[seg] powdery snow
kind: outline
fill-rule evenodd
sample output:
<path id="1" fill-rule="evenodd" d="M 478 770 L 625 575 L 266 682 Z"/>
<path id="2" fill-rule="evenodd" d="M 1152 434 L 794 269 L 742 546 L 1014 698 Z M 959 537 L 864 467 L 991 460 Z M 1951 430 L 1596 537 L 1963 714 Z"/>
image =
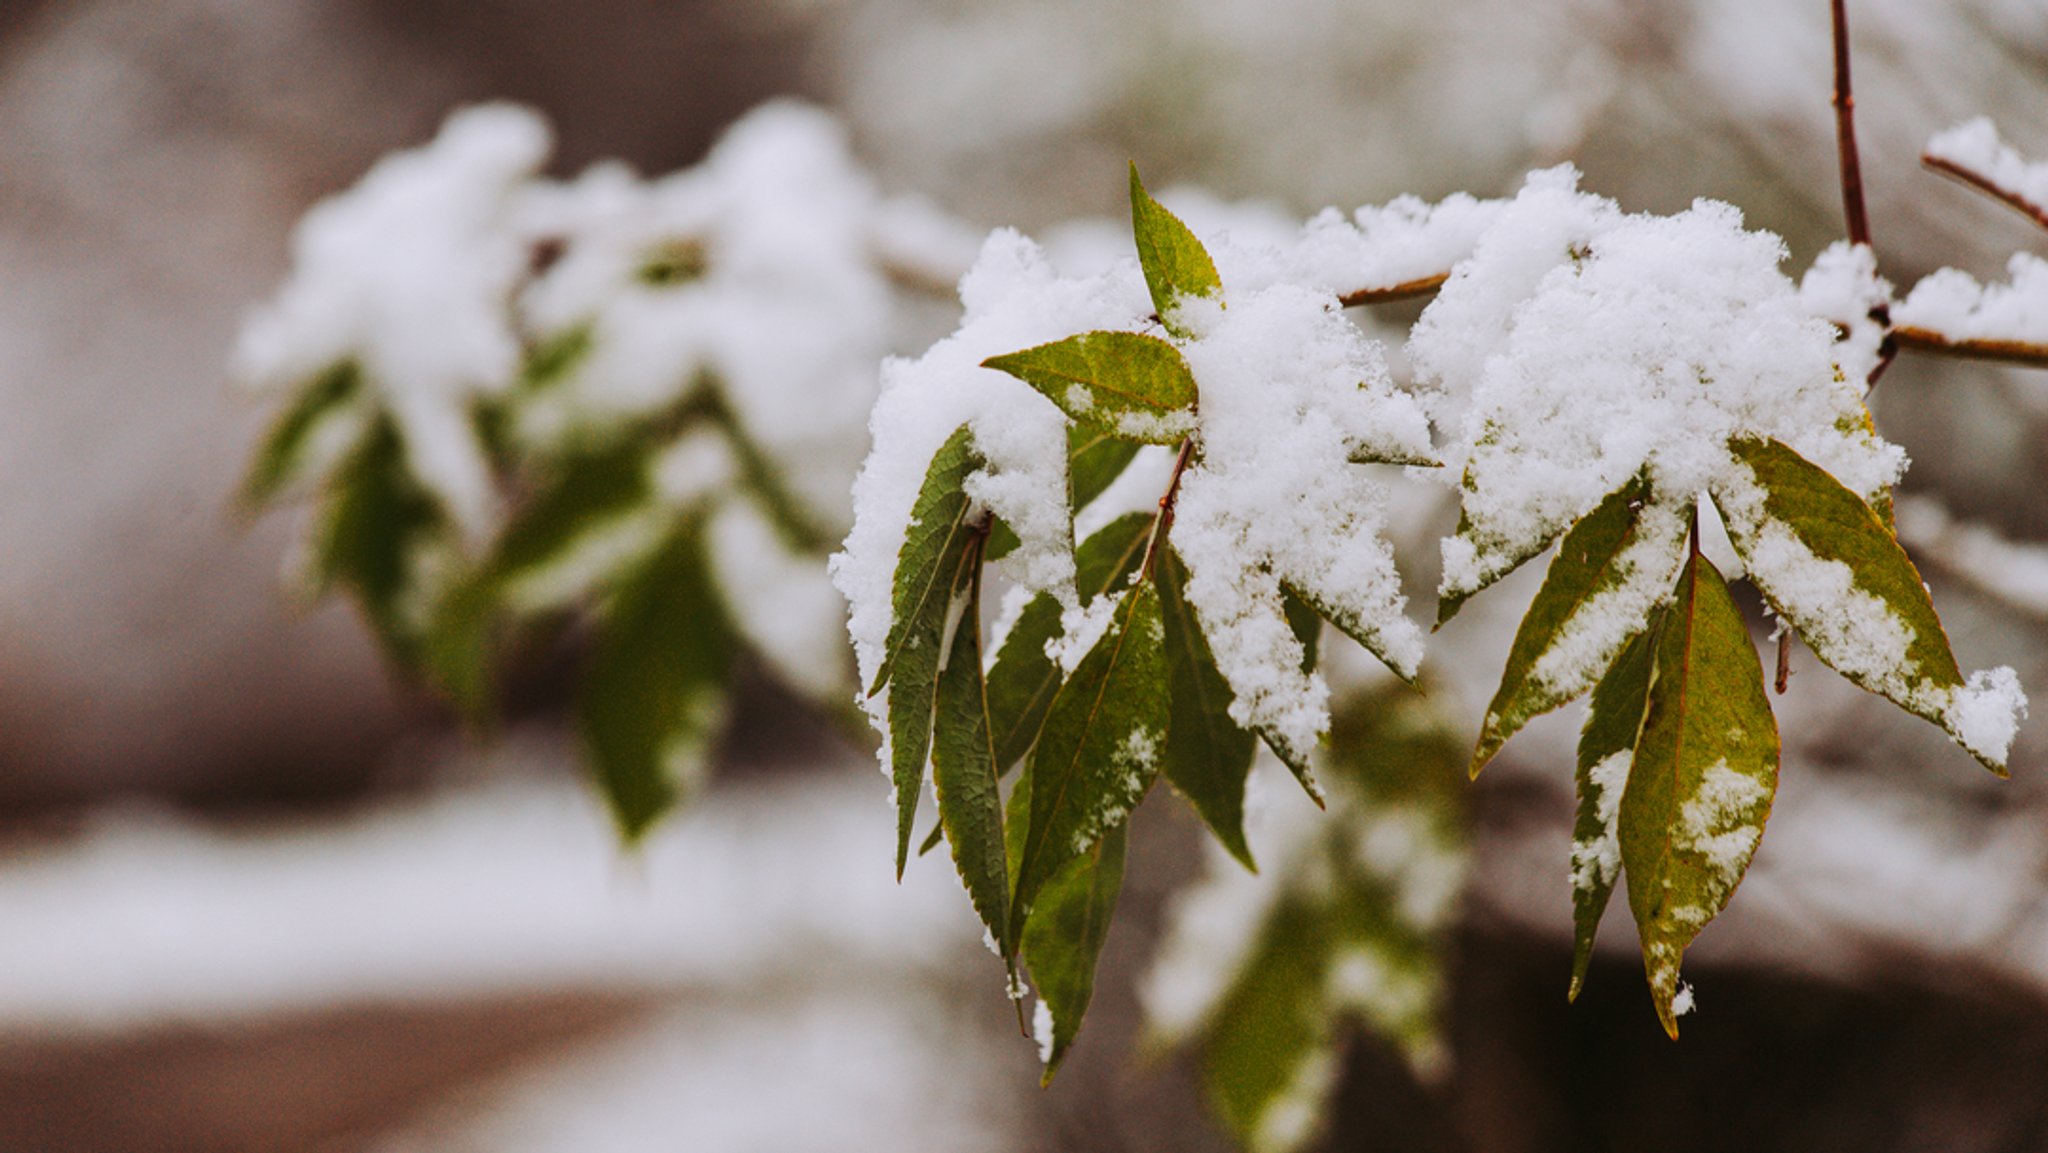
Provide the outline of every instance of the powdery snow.
<path id="1" fill-rule="evenodd" d="M 507 307 L 529 257 L 509 226 L 515 193 L 546 159 L 551 142 L 546 125 L 532 112 L 507 105 L 484 105 L 455 113 L 430 145 L 384 158 L 355 188 L 315 206 L 293 233 L 293 272 L 272 300 L 249 317 L 233 354 L 236 375 L 266 391 L 295 387 L 339 364 L 353 361 L 398 423 L 412 470 L 473 537 L 487 530 L 496 507 L 489 469 L 468 417 L 475 398 L 505 389 L 516 375 L 522 350 Z"/>
<path id="2" fill-rule="evenodd" d="M 1443 388 L 1438 411 L 1459 430 L 1444 455 L 1464 476 L 1464 509 L 1472 530 L 1445 542 L 1445 594 L 1474 592 L 1552 539 L 1644 468 L 1659 503 L 1684 502 L 1740 469 L 1726 444 L 1737 435 L 1777 437 L 1866 497 L 1897 478 L 1904 455 L 1868 431 L 1858 384 L 1837 373 L 1831 326 L 1810 317 L 1779 266 L 1785 251 L 1776 236 L 1744 230 L 1736 209 L 1705 200 L 1672 217 L 1624 214 L 1610 201 L 1577 191 L 1575 171 L 1563 167 L 1533 174 L 1423 316 L 1408 345 L 1419 375 Z"/>
<path id="3" fill-rule="evenodd" d="M 1928 141 L 1923 155 L 1931 161 L 1941 161 L 1975 174 L 2008 196 L 2038 209 L 2048 206 L 2048 163 L 2029 162 L 2017 151 L 2002 141 L 1994 123 L 1987 117 L 1978 117 L 1939 132 Z"/>
<path id="4" fill-rule="evenodd" d="M 2007 263 L 2008 282 L 1982 286 L 1970 274 L 1947 267 L 1919 281 L 1893 312 L 1895 325 L 1928 331 L 1949 342 L 1980 341 L 2048 345 L 2048 260 L 2025 252 L 2014 254 Z"/>
<path id="5" fill-rule="evenodd" d="M 665 411 L 711 381 L 749 439 L 764 451 L 818 519 L 843 528 L 848 510 L 846 490 L 858 460 L 857 429 L 875 394 L 874 367 L 886 350 L 891 304 L 888 285 L 874 258 L 874 235 L 884 207 L 870 181 L 849 156 L 844 131 L 828 114 L 790 102 L 773 102 L 735 123 L 699 167 L 646 183 L 619 165 L 599 165 L 568 185 L 537 185 L 529 192 L 521 228 L 533 239 L 559 242 L 563 255 L 520 296 L 520 319 L 543 340 L 587 328 L 590 350 L 560 381 L 522 406 L 517 431 L 542 448 L 577 429 Z M 666 260 L 663 276 L 648 273 Z"/>
<path id="6" fill-rule="evenodd" d="M 1799 282 L 1799 302 L 1809 315 L 1834 323 L 1843 335 L 1837 347 L 1837 362 L 1847 380 L 1867 381 L 1878 364 L 1885 329 L 1871 316 L 1873 310 L 1891 305 L 1891 284 L 1878 274 L 1875 254 L 1869 246 L 1837 241 L 1822 252 Z"/>

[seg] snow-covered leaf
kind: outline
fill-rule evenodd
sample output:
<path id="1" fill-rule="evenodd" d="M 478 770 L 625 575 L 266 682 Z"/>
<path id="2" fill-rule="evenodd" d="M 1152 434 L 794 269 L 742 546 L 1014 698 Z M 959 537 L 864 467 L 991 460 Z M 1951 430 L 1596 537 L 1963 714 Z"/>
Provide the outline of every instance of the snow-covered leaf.
<path id="1" fill-rule="evenodd" d="M 932 775 L 941 825 L 950 844 L 955 865 L 974 907 L 994 939 L 1003 940 L 1007 922 L 1008 878 L 1004 846 L 1003 815 L 990 722 L 990 707 L 983 675 L 980 617 L 981 583 L 977 558 L 969 558 L 971 574 L 944 666 L 937 680 L 932 753 Z"/>
<path id="2" fill-rule="evenodd" d="M 1194 430 L 1195 380 L 1180 352 L 1164 340 L 1143 334 L 1117 331 L 1094 331 L 1014 353 L 988 358 L 982 366 L 1005 372 L 1036 388 L 1078 424 L 1125 439 L 1148 443 L 1177 444 Z"/>
<path id="3" fill-rule="evenodd" d="M 1618 825 L 1621 859 L 1656 1011 L 1668 1034 L 1677 1037 L 1677 1015 L 1686 1008 L 1678 977 L 1683 950 L 1726 904 L 1756 851 L 1775 791 L 1779 751 L 1778 733 L 1765 694 L 1762 668 L 1740 612 L 1719 573 L 1703 556 L 1693 555 L 1680 577 L 1676 597 L 1657 639 L 1645 713 L 1620 806 Z"/>
<path id="4" fill-rule="evenodd" d="M 625 838 L 634 841 L 685 794 L 703 768 L 705 754 L 723 726 L 733 640 L 704 558 L 701 519 L 691 518 L 636 576 L 617 589 L 604 611 L 600 635 L 586 667 L 579 695 L 579 722 L 595 773 Z"/>
<path id="5" fill-rule="evenodd" d="M 1498 689 L 1486 713 L 1469 769 L 1475 776 L 1511 736 L 1532 719 L 1564 705 L 1584 693 L 1647 622 L 1652 608 L 1667 597 L 1684 552 L 1688 520 L 1680 509 L 1654 504 L 1647 478 L 1639 476 L 1607 497 L 1563 537 L 1550 567 L 1515 636 Z"/>
<path id="6" fill-rule="evenodd" d="M 1061 633 L 1061 608 L 1051 594 L 1038 594 L 1028 603 L 1003 640 L 987 679 L 989 703 L 999 773 L 1004 772 L 1023 758 L 1037 738 L 1047 710 L 1061 683 L 1061 671 L 1046 649 Z M 1150 513 L 1130 513 L 1115 520 L 1089 537 L 1076 552 L 1076 584 L 1083 606 L 1123 585 L 1140 565 L 1155 519 Z"/>
<path id="7" fill-rule="evenodd" d="M 1169 332 L 1184 337 L 1189 335 L 1177 318 L 1181 302 L 1188 297 L 1209 298 L 1221 297 L 1222 284 L 1210 255 L 1186 224 L 1151 197 L 1143 186 L 1134 162 L 1130 168 L 1130 194 L 1134 233 L 1139 259 L 1155 309 Z"/>
<path id="8" fill-rule="evenodd" d="M 1576 780 L 1577 809 L 1571 856 L 1574 909 L 1574 953 L 1569 998 L 1576 999 L 1590 965 L 1596 933 L 1622 867 L 1617 820 L 1623 792 L 1647 707 L 1653 660 L 1666 612 L 1662 611 L 1631 641 L 1593 690 L 1589 712 L 1578 745 Z"/>
<path id="9" fill-rule="evenodd" d="M 1029 823 L 1020 854 L 1008 939 L 1016 942 L 1041 890 L 1066 862 L 1088 851 L 1108 830 L 1120 824 L 1147 791 L 1158 771 L 1171 717 L 1160 602 L 1154 586 L 1145 581 L 1122 595 L 1110 624 L 1055 696 L 1030 761 L 1032 789 Z"/>
<path id="10" fill-rule="evenodd" d="M 1856 684 L 1942 726 L 1989 769 L 2003 776 L 2005 755 L 2023 698 L 1999 684 L 1966 684 L 1919 572 L 1870 506 L 1824 471 L 1778 441 L 1747 439 L 1730 446 L 1750 472 L 1753 483 L 1724 485 L 1714 492 L 1753 582 L 1820 659 Z"/>
<path id="11" fill-rule="evenodd" d="M 422 554 L 450 548 L 452 526 L 438 502 L 412 477 L 398 429 L 389 419 L 380 419 L 333 476 L 314 531 L 309 568 L 313 594 L 321 594 L 338 585 L 355 595 L 391 658 L 406 668 L 417 667 L 419 640 L 439 590 L 421 587 Z"/>
<path id="12" fill-rule="evenodd" d="M 362 393 L 361 371 L 354 361 L 346 361 L 317 376 L 276 420 L 259 446 L 242 485 L 241 500 L 252 508 L 266 503 L 311 480 L 321 466 L 347 450 L 367 425 L 357 403 Z"/>
<path id="13" fill-rule="evenodd" d="M 894 615 L 885 657 L 869 690 L 870 695 L 889 685 L 888 720 L 891 768 L 898 814 L 898 874 L 907 862 L 910 837 L 929 752 L 934 700 L 948 616 L 967 552 L 978 534 L 968 521 L 972 503 L 961 486 L 981 465 L 968 426 L 962 425 L 937 451 L 926 473 L 898 559 L 893 588 Z"/>
<path id="14" fill-rule="evenodd" d="M 1163 769 L 1171 786 L 1189 801 L 1228 851 L 1249 869 L 1256 868 L 1243 829 L 1246 779 L 1254 760 L 1258 740 L 1232 721 L 1227 710 L 1233 694 L 1215 666 L 1209 645 L 1184 598 L 1185 568 L 1170 548 L 1162 551 L 1154 570 L 1163 616 L 1172 709 Z"/>
<path id="15" fill-rule="evenodd" d="M 1034 1030 L 1044 1068 L 1042 1083 L 1049 1084 L 1078 1032 L 1093 993 L 1096 967 L 1120 894 L 1126 854 L 1127 824 L 1121 821 L 1106 831 L 1090 849 L 1065 863 L 1042 888 L 1037 908 L 1024 932 L 1022 947 L 1039 999 Z"/>

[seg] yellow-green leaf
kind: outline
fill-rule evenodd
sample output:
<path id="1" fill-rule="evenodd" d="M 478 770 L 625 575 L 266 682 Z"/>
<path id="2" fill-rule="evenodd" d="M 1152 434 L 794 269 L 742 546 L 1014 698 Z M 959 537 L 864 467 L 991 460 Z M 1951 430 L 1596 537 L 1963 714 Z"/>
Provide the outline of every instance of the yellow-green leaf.
<path id="1" fill-rule="evenodd" d="M 1683 507 L 1655 504 L 1647 479 L 1640 476 L 1609 495 L 1567 532 L 1514 638 L 1499 687 L 1486 713 L 1469 769 L 1475 776 L 1511 736 L 1536 717 L 1560 707 L 1584 693 L 1647 623 L 1651 610 L 1667 597 L 1684 552 L 1689 520 Z"/>
<path id="2" fill-rule="evenodd" d="M 1195 430 L 1196 383 L 1180 352 L 1164 340 L 1144 334 L 1099 330 L 983 361 L 983 366 L 1003 371 L 1031 385 L 1059 406 L 1070 418 L 1090 429 L 1133 441 L 1176 445 Z"/>
<path id="3" fill-rule="evenodd" d="M 1592 692 L 1591 706 L 1578 745 L 1576 778 L 1577 810 L 1571 855 L 1574 908 L 1574 956 L 1568 999 L 1576 1000 L 1589 968 L 1597 930 L 1622 867 L 1618 827 L 1620 804 L 1647 707 L 1653 661 L 1665 613 L 1661 610 L 1647 628 L 1630 642 Z"/>
<path id="4" fill-rule="evenodd" d="M 1180 303 L 1187 298 L 1220 298 L 1222 285 L 1210 255 L 1186 224 L 1148 195 L 1134 162 L 1130 168 L 1130 194 L 1134 233 L 1139 259 L 1155 309 L 1170 333 L 1184 337 L 1189 335 L 1177 320 Z"/>
<path id="5" fill-rule="evenodd" d="M 1672 607 L 1655 646 L 1646 711 L 1620 807 L 1618 827 L 1622 864 L 1656 1010 L 1667 1032 L 1675 1039 L 1681 1004 L 1680 963 L 1685 948 L 1728 901 L 1756 850 L 1775 791 L 1780 746 L 1765 692 L 1762 668 L 1742 617 L 1718 571 L 1703 557 L 1694 555 L 1683 570 Z"/>
<path id="6" fill-rule="evenodd" d="M 1817 656 L 1854 683 L 1942 726 L 1993 772 L 2005 775 L 2003 761 L 1967 744 L 1952 710 L 1965 683 L 1923 581 L 1896 539 L 1869 505 L 1823 470 L 1776 440 L 1744 439 L 1729 446 L 1753 475 L 1755 489 L 1729 485 L 1714 493 L 1751 580 Z"/>
<path id="7" fill-rule="evenodd" d="M 317 376 L 279 416 L 262 441 L 242 485 L 241 500 L 251 508 L 259 506 L 312 479 L 322 465 L 347 452 L 369 425 L 361 406 L 356 403 L 361 394 L 361 373 L 354 361 L 346 361 Z"/>

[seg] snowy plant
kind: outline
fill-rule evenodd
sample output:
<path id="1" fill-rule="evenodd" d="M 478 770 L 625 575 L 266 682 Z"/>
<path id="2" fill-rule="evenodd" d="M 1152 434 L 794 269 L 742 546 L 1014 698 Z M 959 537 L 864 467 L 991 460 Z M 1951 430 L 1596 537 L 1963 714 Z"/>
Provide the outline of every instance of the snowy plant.
<path id="1" fill-rule="evenodd" d="M 922 256 L 927 280 L 954 273 L 943 222 L 909 202 L 884 201 L 849 158 L 841 129 L 825 114 L 784 102 L 763 107 L 733 127 L 700 167 L 652 181 L 608 163 L 565 183 L 539 178 L 549 132 L 533 112 L 496 105 L 456 113 L 431 146 L 384 160 L 354 189 L 315 208 L 297 232 L 293 276 L 244 329 L 237 367 L 249 384 L 290 397 L 250 470 L 244 496 L 253 506 L 306 495 L 317 505 L 303 568 L 313 593 L 340 587 L 357 597 L 396 664 L 434 685 L 475 721 L 488 718 L 502 671 L 574 618 L 591 626 L 577 703 L 591 763 L 624 830 L 636 836 L 686 789 L 721 729 L 734 662 L 750 652 L 813 700 L 841 702 L 852 680 L 839 631 L 844 608 L 823 572 L 823 554 L 849 523 L 848 487 L 864 446 L 859 434 L 900 306 L 891 277 Z"/>
<path id="2" fill-rule="evenodd" d="M 1021 960 L 1039 988 L 1039 1036 L 1050 1075 L 1072 1040 L 1091 993 L 1094 958 L 1116 898 L 1127 816 L 1162 773 L 1239 858 L 1251 860 L 1242 829 L 1245 780 L 1261 740 L 1320 798 L 1309 757 L 1329 725 L 1328 688 L 1316 667 L 1316 634 L 1327 619 L 1407 678 L 1417 671 L 1423 637 L 1406 616 L 1385 528 L 1386 494 L 1369 464 L 1433 464 L 1421 404 L 1393 386 L 1380 350 L 1341 314 L 1337 291 L 1280 279 L 1274 254 L 1219 249 L 1224 270 L 1189 229 L 1146 193 L 1133 170 L 1130 193 L 1138 259 L 1090 277 L 1061 277 L 1022 236 L 999 231 L 961 287 L 967 311 L 960 330 L 917 361 L 889 364 L 874 422 L 875 446 L 856 488 L 856 525 L 835 567 L 897 803 L 900 870 L 929 762 L 943 833 L 992 942 L 1014 973 Z M 1172 454 L 1147 508 L 1111 518 L 1076 543 L 1076 520 L 1146 445 Z M 1000 560 L 1014 585 L 1001 636 L 982 636 L 983 565 Z M 1005 806 L 998 783 L 1018 763 L 1024 768 Z"/>

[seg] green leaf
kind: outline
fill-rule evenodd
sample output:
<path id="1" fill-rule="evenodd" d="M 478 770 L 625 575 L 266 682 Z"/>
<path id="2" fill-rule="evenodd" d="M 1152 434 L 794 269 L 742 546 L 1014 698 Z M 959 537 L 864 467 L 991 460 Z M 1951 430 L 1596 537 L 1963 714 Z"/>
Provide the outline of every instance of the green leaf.
<path id="1" fill-rule="evenodd" d="M 1611 494 L 1567 532 L 1515 636 L 1498 689 L 1486 713 L 1469 769 L 1474 776 L 1525 723 L 1580 696 L 1647 624 L 1650 610 L 1666 597 L 1685 550 L 1688 518 L 1680 508 L 1656 505 L 1646 477 L 1639 476 Z"/>
<path id="2" fill-rule="evenodd" d="M 1590 965 L 1597 930 L 1620 874 L 1621 854 L 1617 821 L 1623 793 L 1648 704 L 1653 661 L 1666 614 L 1660 610 L 1649 626 L 1629 643 L 1593 691 L 1590 710 L 1579 740 L 1576 777 L 1577 810 L 1572 849 L 1575 943 L 1568 999 L 1576 1000 Z"/>
<path id="3" fill-rule="evenodd" d="M 1158 593 L 1148 581 L 1124 593 L 1108 628 L 1056 694 L 1031 758 L 1032 805 L 1011 908 L 1010 942 L 1018 940 L 1041 888 L 1070 860 L 1083 853 L 1126 817 L 1156 777 L 1171 719 L 1171 703 L 1165 663 L 1163 623 Z"/>
<path id="4" fill-rule="evenodd" d="M 499 588 L 513 607 L 527 613 L 555 610 L 577 602 L 640 566 L 660 547 L 676 516 L 656 500 L 648 473 L 647 446 L 623 442 L 600 452 L 576 455 L 551 464 L 537 476 L 535 492 L 500 536 L 480 577 Z"/>
<path id="5" fill-rule="evenodd" d="M 1140 448 L 1138 444 L 1117 438 L 1097 428 L 1072 423 L 1068 429 L 1070 494 L 1070 505 L 1075 510 L 1083 509 L 1104 491 L 1124 470 Z"/>
<path id="6" fill-rule="evenodd" d="M 1676 1039 L 1680 964 L 1683 951 L 1725 904 L 1742 877 L 1760 839 L 1775 790 L 1779 751 L 1776 727 L 1765 694 L 1763 672 L 1742 617 L 1718 571 L 1703 557 L 1694 555 L 1682 573 L 1670 615 L 1657 640 L 1645 715 L 1620 807 L 1618 827 L 1622 864 L 1657 1013 L 1668 1034 Z"/>
<path id="7" fill-rule="evenodd" d="M 1184 338 L 1191 335 L 1176 321 L 1181 302 L 1187 298 L 1221 298 L 1221 281 L 1210 255 L 1188 227 L 1146 192 L 1134 162 L 1130 168 L 1130 194 L 1134 235 L 1140 262 L 1156 312 L 1169 332 Z"/>
<path id="8" fill-rule="evenodd" d="M 1435 628 L 1440 629 L 1453 618 L 1467 600 L 1510 574 L 1548 548 L 1553 538 L 1546 537 L 1530 541 L 1510 542 L 1502 538 L 1484 533 L 1471 522 L 1467 513 L 1462 510 L 1452 538 L 1463 542 L 1479 555 L 1494 555 L 1502 557 L 1496 570 L 1470 588 L 1441 588 Z M 1466 491 L 1472 490 L 1469 476 L 1464 483 Z"/>
<path id="9" fill-rule="evenodd" d="M 1164 771 L 1171 786 L 1189 801 L 1225 847 L 1248 869 L 1257 870 L 1243 829 L 1246 780 L 1256 755 L 1257 739 L 1234 722 L 1227 712 L 1234 695 L 1218 670 L 1207 641 L 1182 593 L 1188 576 L 1179 558 L 1168 548 L 1161 551 L 1153 573 L 1162 608 L 1172 712 L 1165 752 Z"/>
<path id="10" fill-rule="evenodd" d="M 931 761 L 939 815 L 957 870 L 974 907 L 994 939 L 1004 941 L 1008 910 L 1008 877 L 1004 841 L 1003 815 L 983 672 L 980 618 L 981 587 L 978 558 L 970 556 L 968 586 L 944 667 L 938 675 Z"/>
<path id="11" fill-rule="evenodd" d="M 1025 930 L 1022 949 L 1039 996 L 1043 1018 L 1038 1029 L 1044 1071 L 1041 1084 L 1049 1084 L 1078 1032 L 1093 993 L 1096 967 L 1120 893 L 1126 856 L 1127 824 L 1120 822 L 1108 829 L 1088 851 L 1066 862 L 1041 890 L 1038 909 Z"/>
<path id="12" fill-rule="evenodd" d="M 1297 585 L 1287 582 L 1282 585 L 1286 596 L 1296 599 L 1374 655 L 1391 671 L 1406 683 L 1414 684 L 1413 670 L 1403 670 L 1388 653 L 1380 632 L 1348 611 Z"/>
<path id="13" fill-rule="evenodd" d="M 1096 331 L 983 361 L 983 366 L 1005 372 L 1038 389 L 1072 419 L 1090 429 L 1128 440 L 1176 445 L 1194 431 L 1195 380 L 1178 350 L 1160 338 L 1130 332 Z"/>
<path id="14" fill-rule="evenodd" d="M 1714 497 L 1726 516 L 1732 540 L 1748 567 L 1751 580 L 1814 653 L 1852 682 L 1942 726 L 1961 741 L 1959 727 L 1949 718 L 1949 707 L 1964 681 L 1923 581 L 1903 549 L 1870 506 L 1824 471 L 1776 440 L 1732 441 L 1731 450 L 1751 470 L 1759 492 L 1717 490 Z M 2003 764 L 1972 748 L 1970 752 L 1995 773 L 2006 775 Z M 1827 561 L 1846 567 L 1846 583 L 1839 576 Z"/>
<path id="15" fill-rule="evenodd" d="M 355 403 L 362 391 L 360 369 L 354 361 L 344 361 L 315 378 L 277 419 L 262 442 L 241 487 L 241 501 L 250 508 L 264 505 L 309 478 L 322 448 L 346 450 L 348 442 L 360 436 L 362 416 Z M 338 445 L 325 444 L 331 439 L 345 442 Z"/>
<path id="16" fill-rule="evenodd" d="M 1023 758 L 1037 738 L 1061 679 L 1060 668 L 1046 652 L 1046 646 L 1060 635 L 1061 609 L 1053 596 L 1042 593 L 1031 599 L 1004 639 L 987 680 L 998 767 L 1003 773 Z M 1131 513 L 1117 519 L 1090 536 L 1076 552 L 1076 584 L 1083 605 L 1122 586 L 1139 567 L 1155 521 L 1153 514 Z"/>
<path id="17" fill-rule="evenodd" d="M 421 634 L 440 590 L 421 587 L 420 557 L 439 549 L 453 558 L 452 527 L 437 501 L 411 476 L 398 430 L 388 417 L 381 417 L 332 478 L 314 535 L 309 569 L 315 596 L 339 585 L 355 595 L 390 656 L 403 667 L 417 669 Z"/>
<path id="18" fill-rule="evenodd" d="M 726 614 L 711 581 L 703 553 L 701 520 L 691 517 L 644 569 L 616 591 L 603 613 L 601 630 L 585 670 L 579 694 L 579 722 L 594 770 L 624 837 L 634 842 L 679 799 L 701 771 L 706 751 L 722 728 L 726 711 L 728 674 L 734 645 Z"/>
<path id="19" fill-rule="evenodd" d="M 937 679 L 948 616 L 970 546 L 981 534 L 966 521 L 972 504 L 962 488 L 967 477 L 983 465 L 967 425 L 962 425 L 935 454 L 914 506 L 894 578 L 893 621 L 882 664 L 868 693 L 891 685 L 887 714 L 898 819 L 897 870 L 899 877 L 907 863 L 909 844 L 930 746 Z"/>

